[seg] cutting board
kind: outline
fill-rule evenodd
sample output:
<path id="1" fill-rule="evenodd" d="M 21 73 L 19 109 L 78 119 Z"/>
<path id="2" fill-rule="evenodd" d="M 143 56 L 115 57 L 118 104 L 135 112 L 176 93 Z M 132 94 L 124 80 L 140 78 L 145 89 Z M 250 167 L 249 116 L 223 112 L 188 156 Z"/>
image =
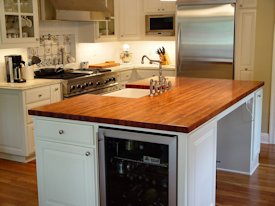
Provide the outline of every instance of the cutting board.
<path id="1" fill-rule="evenodd" d="M 89 65 L 89 68 L 106 68 L 118 66 L 121 64 L 114 62 L 116 61 L 105 61 L 107 62 L 97 64 Z"/>

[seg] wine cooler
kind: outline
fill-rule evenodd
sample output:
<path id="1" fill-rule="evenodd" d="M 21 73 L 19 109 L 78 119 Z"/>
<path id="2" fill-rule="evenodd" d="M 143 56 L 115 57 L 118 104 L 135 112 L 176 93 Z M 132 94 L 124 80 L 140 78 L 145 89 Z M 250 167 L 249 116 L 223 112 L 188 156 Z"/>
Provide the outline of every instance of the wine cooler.
<path id="1" fill-rule="evenodd" d="M 140 132 L 100 127 L 99 132 L 99 144 L 100 188 L 100 206 L 177 206 L 177 200 L 177 136 L 158 134 Z"/>

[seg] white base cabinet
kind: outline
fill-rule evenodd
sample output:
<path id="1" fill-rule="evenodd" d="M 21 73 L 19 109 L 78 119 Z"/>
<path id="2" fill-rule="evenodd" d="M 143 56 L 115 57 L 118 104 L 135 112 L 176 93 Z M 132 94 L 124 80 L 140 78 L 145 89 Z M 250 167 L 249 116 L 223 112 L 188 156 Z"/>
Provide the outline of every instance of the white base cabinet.
<path id="1" fill-rule="evenodd" d="M 98 206 L 98 201 L 97 154 L 95 146 L 94 130 L 92 126 L 87 123 L 72 121 L 61 120 L 59 121 L 55 119 L 46 121 L 37 120 L 35 123 L 36 127 L 35 131 L 37 152 L 37 171 L 38 181 L 39 205 L 44 206 L 69 206 Z"/>
<path id="2" fill-rule="evenodd" d="M 96 179 L 95 174 L 95 151 L 92 149 L 64 144 L 55 143 L 44 141 L 37 141 L 37 169 L 39 189 L 39 205 L 48 206 L 62 205 L 65 206 L 69 205 L 74 206 L 93 206 L 97 205 L 95 195 L 95 183 Z"/>
<path id="3" fill-rule="evenodd" d="M 61 91 L 60 84 L 55 84 L 53 85 L 39 87 L 31 89 L 24 90 L 0 89 L 0 154 L 0 158 L 2 158 L 22 162 L 26 162 L 32 160 L 34 157 L 35 151 L 35 147 L 33 131 L 33 124 L 32 119 L 30 115 L 28 115 L 28 110 L 32 108 L 60 101 L 61 99 Z"/>

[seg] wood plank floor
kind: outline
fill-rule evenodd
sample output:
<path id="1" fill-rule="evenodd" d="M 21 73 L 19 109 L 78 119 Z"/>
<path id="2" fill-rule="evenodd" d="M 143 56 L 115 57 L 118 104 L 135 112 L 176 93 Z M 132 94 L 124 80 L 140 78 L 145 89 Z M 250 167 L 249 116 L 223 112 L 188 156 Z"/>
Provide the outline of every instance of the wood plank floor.
<path id="1" fill-rule="evenodd" d="M 218 171 L 217 175 L 217 206 L 275 206 L 275 145 L 262 145 L 261 147 L 260 166 L 252 176 L 249 176 Z M 36 166 L 35 161 L 25 164 L 8 161 L 0 159 L 0 206 L 37 206 L 38 204 L 37 186 L 35 168 Z"/>

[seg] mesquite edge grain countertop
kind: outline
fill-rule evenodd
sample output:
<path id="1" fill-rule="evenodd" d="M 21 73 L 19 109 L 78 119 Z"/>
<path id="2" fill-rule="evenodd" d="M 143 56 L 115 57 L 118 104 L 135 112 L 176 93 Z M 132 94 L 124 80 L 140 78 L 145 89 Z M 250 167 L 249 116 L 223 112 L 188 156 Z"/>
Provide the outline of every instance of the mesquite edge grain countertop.
<path id="1" fill-rule="evenodd" d="M 110 124 L 171 131 L 188 133 L 198 127 L 246 96 L 264 85 L 264 82 L 230 80 L 175 77 L 177 78 L 170 77 L 173 83 L 173 87 L 171 91 L 162 94 L 158 96 L 151 97 L 147 96 L 135 99 L 131 98 L 112 97 L 87 94 L 79 96 L 56 103 L 29 110 L 29 114 L 33 115 L 58 118 Z M 134 83 L 129 87 L 139 87 L 148 88 L 149 79 Z"/>

